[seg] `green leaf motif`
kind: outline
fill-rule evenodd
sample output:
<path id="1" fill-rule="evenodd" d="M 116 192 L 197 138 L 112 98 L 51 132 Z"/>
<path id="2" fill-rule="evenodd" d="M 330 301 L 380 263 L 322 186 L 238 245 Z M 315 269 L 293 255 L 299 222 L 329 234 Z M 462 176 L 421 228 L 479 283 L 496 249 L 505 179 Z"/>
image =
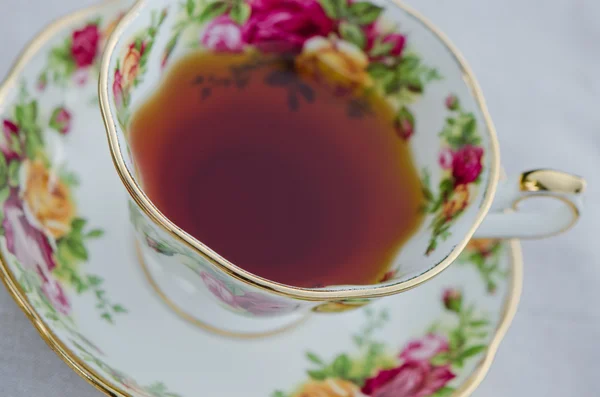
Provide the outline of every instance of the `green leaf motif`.
<path id="1" fill-rule="evenodd" d="M 96 287 L 102 284 L 103 283 L 103 279 L 101 277 L 93 275 L 88 275 L 87 278 L 88 283 L 93 287 Z"/>
<path id="2" fill-rule="evenodd" d="M 187 0 L 186 5 L 186 11 L 187 15 L 191 17 L 193 15 L 195 7 L 195 0 Z"/>
<path id="3" fill-rule="evenodd" d="M 361 49 L 365 47 L 366 42 L 366 38 L 364 33 L 361 28 L 357 25 L 344 21 L 342 21 L 339 26 L 341 37 L 345 40 L 355 45 Z"/>
<path id="4" fill-rule="evenodd" d="M 83 228 L 87 222 L 87 220 L 82 218 L 74 218 L 71 224 L 72 230 L 76 232 L 80 232 Z"/>
<path id="5" fill-rule="evenodd" d="M 320 358 L 315 354 L 311 352 L 307 352 L 306 355 L 309 360 L 314 363 L 320 365 L 324 365 L 324 363 L 321 358 Z"/>
<path id="6" fill-rule="evenodd" d="M 307 372 L 308 376 L 314 380 L 323 380 L 327 378 L 327 373 L 323 371 L 319 370 L 308 370 Z"/>
<path id="7" fill-rule="evenodd" d="M 349 9 L 352 16 L 353 21 L 360 25 L 367 25 L 372 23 L 379 17 L 383 10 L 383 8 L 369 2 L 357 2 L 351 4 Z"/>
<path id="8" fill-rule="evenodd" d="M 338 10 L 336 5 L 335 0 L 318 0 L 321 6 L 327 15 L 328 16 L 333 19 L 337 19 L 338 17 Z"/>
<path id="9" fill-rule="evenodd" d="M 98 238 L 103 236 L 104 235 L 104 231 L 101 229 L 92 229 L 92 230 L 86 233 L 85 236 L 87 238 Z"/>
<path id="10" fill-rule="evenodd" d="M 431 364 L 435 366 L 442 366 L 448 364 L 450 360 L 450 357 L 448 352 L 442 352 L 431 358 Z"/>
<path id="11" fill-rule="evenodd" d="M 0 188 L 4 188 L 8 183 L 9 172 L 8 165 L 7 165 L 5 157 L 0 152 Z M 2 202 L 5 200 L 1 200 L 0 202 Z"/>
<path id="12" fill-rule="evenodd" d="M 205 23 L 218 17 L 226 13 L 229 7 L 228 3 L 221 1 L 217 1 L 207 5 L 197 18 L 197 22 L 201 24 L 205 24 Z"/>
<path id="13" fill-rule="evenodd" d="M 349 358 L 346 354 L 341 355 L 337 356 L 332 365 L 332 369 L 335 375 L 341 378 L 345 378 L 347 377 L 351 367 L 351 362 Z"/>
<path id="14" fill-rule="evenodd" d="M 118 305 L 113 305 L 112 308 L 115 313 L 127 313 L 127 311 L 123 306 L 116 304 Z"/>
<path id="15" fill-rule="evenodd" d="M 10 186 L 11 186 L 15 187 L 19 185 L 19 181 L 20 165 L 17 161 L 11 161 L 8 167 L 8 178 Z"/>
<path id="16" fill-rule="evenodd" d="M 73 256 L 81 260 L 86 261 L 88 260 L 88 254 L 87 250 L 83 244 L 81 240 L 73 237 L 66 237 L 65 241 L 69 250 Z"/>
<path id="17" fill-rule="evenodd" d="M 380 40 L 376 40 L 374 44 L 372 49 L 369 51 L 370 56 L 375 58 L 385 56 L 389 54 L 390 52 L 394 47 L 394 43 L 390 42 L 384 42 Z"/>
<path id="18" fill-rule="evenodd" d="M 103 313 L 101 316 L 101 318 L 112 324 L 114 324 L 114 322 L 112 316 L 108 313 Z"/>
<path id="19" fill-rule="evenodd" d="M 487 349 L 487 345 L 476 345 L 470 347 L 466 349 L 459 355 L 459 359 L 462 360 L 469 358 L 478 354 Z"/>
<path id="20" fill-rule="evenodd" d="M 251 9 L 250 5 L 245 2 L 237 2 L 232 8 L 229 14 L 230 18 L 239 25 L 244 24 L 249 18 L 251 13 Z"/>
<path id="21" fill-rule="evenodd" d="M 455 389 L 451 387 L 443 386 L 443 387 L 439 389 L 435 392 L 428 397 L 448 397 L 452 395 L 454 393 Z"/>
<path id="22" fill-rule="evenodd" d="M 391 70 L 385 65 L 381 63 L 371 63 L 368 67 L 367 71 L 373 78 L 377 80 L 384 79 L 388 76 L 393 74 L 394 72 Z"/>

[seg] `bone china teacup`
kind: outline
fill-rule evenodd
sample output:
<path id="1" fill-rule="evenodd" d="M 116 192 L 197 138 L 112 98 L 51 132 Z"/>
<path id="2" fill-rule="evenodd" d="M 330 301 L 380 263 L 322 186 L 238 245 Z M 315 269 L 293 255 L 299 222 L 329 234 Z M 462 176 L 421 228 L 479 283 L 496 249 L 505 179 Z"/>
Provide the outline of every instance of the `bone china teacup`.
<path id="1" fill-rule="evenodd" d="M 108 41 L 103 59 L 99 86 L 101 107 L 116 169 L 131 196 L 130 209 L 141 261 L 152 284 L 166 302 L 183 316 L 210 329 L 233 335 L 263 334 L 288 327 L 310 311 L 333 312 L 361 306 L 376 298 L 405 291 L 426 281 L 442 271 L 454 261 L 471 238 L 539 238 L 563 232 L 575 223 L 581 211 L 581 194 L 586 184 L 581 178 L 561 172 L 543 169 L 531 171 L 499 181 L 500 169 L 499 150 L 495 132 L 478 85 L 462 57 L 439 31 L 415 12 L 394 1 L 362 2 L 339 0 L 139 0 L 123 18 Z M 369 77 L 374 87 L 397 111 L 398 139 L 408 140 L 417 167 L 422 173 L 422 187 L 426 201 L 424 224 L 399 251 L 386 277 L 373 285 L 330 285 L 320 288 L 301 288 L 275 282 L 250 273 L 230 262 L 167 219 L 147 196 L 136 174 L 136 165 L 128 146 L 128 122 L 133 110 L 153 92 L 169 67 L 178 59 L 192 51 L 232 52 L 277 50 L 273 42 L 290 44 L 285 49 L 297 55 L 311 53 L 317 63 L 337 58 L 353 63 L 352 73 Z M 522 209 L 516 208 L 521 201 L 540 197 L 554 198 L 558 206 Z M 327 48 L 328 58 L 322 57 L 314 43 Z M 338 69 L 337 82 L 343 81 L 349 71 Z"/>

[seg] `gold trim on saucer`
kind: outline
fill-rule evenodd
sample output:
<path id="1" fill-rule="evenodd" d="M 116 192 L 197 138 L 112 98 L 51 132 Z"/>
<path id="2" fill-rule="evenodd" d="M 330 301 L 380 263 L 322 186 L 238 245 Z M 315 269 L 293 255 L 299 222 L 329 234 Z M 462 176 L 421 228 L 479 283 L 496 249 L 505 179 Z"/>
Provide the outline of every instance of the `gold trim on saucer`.
<path id="1" fill-rule="evenodd" d="M 308 313 L 292 323 L 270 331 L 253 333 L 247 332 L 237 332 L 225 330 L 206 323 L 189 314 L 169 298 L 162 290 L 152 276 L 144 259 L 138 242 L 135 240 L 135 248 L 138 261 L 142 271 L 149 285 L 155 294 L 177 315 L 191 324 L 211 333 L 221 336 L 239 339 L 260 339 L 281 334 L 294 329 L 308 320 L 310 313 Z"/>
<path id="2" fill-rule="evenodd" d="M 131 394 L 113 386 L 109 380 L 80 359 L 74 352 L 61 341 L 42 317 L 32 306 L 9 267 L 5 258 L 0 251 L 0 278 L 17 304 L 30 320 L 42 338 L 48 345 L 72 370 L 100 391 L 110 397 L 135 397 Z M 522 272 L 523 260 L 519 242 L 513 239 L 510 243 L 511 269 L 511 280 L 500 322 L 481 362 L 478 367 L 459 389 L 453 393 L 453 397 L 466 397 L 476 388 L 483 379 L 491 364 L 500 343 L 509 327 L 516 312 L 522 287 Z M 23 51 L 7 76 L 0 86 L 0 103 L 4 100 L 7 93 L 16 83 L 19 75 L 29 61 L 56 33 L 76 22 L 82 20 L 110 4 L 118 4 L 119 0 L 105 0 L 104 2 L 70 14 L 57 20 L 48 26 L 31 41 Z M 454 48 L 437 29 L 414 11 L 403 5 L 398 5 L 417 18 L 440 37 L 460 61 L 465 71 L 465 80 L 471 87 L 480 105 L 492 135 L 492 145 L 495 155 L 491 172 L 491 180 L 496 181 L 498 174 L 498 152 L 495 134 L 478 85 L 472 79 L 470 72 Z M 447 263 L 434 273 L 429 273 L 427 279 L 445 269 Z M 427 278 L 412 281 L 410 287 L 414 287 Z M 495 182 L 488 192 L 488 197 L 493 197 Z M 491 202 L 491 198 L 482 209 L 484 215 Z M 460 250 L 466 245 L 466 241 L 460 244 Z M 115 38 L 111 42 L 114 47 Z"/>
<path id="3" fill-rule="evenodd" d="M 42 338 L 53 351 L 77 374 L 98 390 L 110 397 L 134 397 L 133 395 L 113 387 L 109 380 L 83 361 L 68 347 L 62 342 L 40 315 L 32 306 L 23 290 L 9 268 L 3 254 L 0 249 L 0 278 L 14 300 L 34 326 Z M 61 30 L 75 23 L 83 20 L 106 7 L 119 4 L 121 0 L 105 0 L 97 4 L 77 11 L 57 19 L 46 27 L 31 40 L 20 54 L 7 75 L 0 85 L 0 104 L 4 102 L 6 96 L 11 88 L 18 83 L 18 77 L 20 73 L 39 50 Z"/>
<path id="4" fill-rule="evenodd" d="M 111 55 L 117 57 L 116 46 L 125 29 L 140 13 L 148 4 L 148 0 L 138 0 L 117 26 L 108 40 L 102 60 L 98 87 L 101 111 L 106 129 L 113 162 L 120 177 L 131 197 L 148 217 L 172 236 L 185 244 L 223 272 L 242 282 L 275 294 L 308 301 L 342 301 L 349 298 L 375 298 L 399 293 L 415 287 L 437 275 L 450 265 L 459 255 L 480 225 L 491 206 L 497 187 L 500 172 L 498 143 L 495 130 L 480 88 L 470 68 L 462 56 L 445 35 L 416 11 L 397 0 L 390 0 L 437 36 L 450 52 L 462 70 L 463 79 L 471 90 L 485 121 L 490 143 L 487 153 L 490 158 L 489 180 L 484 189 L 484 198 L 475 220 L 462 240 L 456 244 L 449 254 L 440 262 L 418 276 L 392 284 L 387 284 L 333 288 L 301 288 L 275 282 L 255 275 L 233 264 L 174 224 L 151 202 L 125 164 L 117 134 L 116 121 L 111 114 L 109 96 L 111 91 L 108 84 Z"/>

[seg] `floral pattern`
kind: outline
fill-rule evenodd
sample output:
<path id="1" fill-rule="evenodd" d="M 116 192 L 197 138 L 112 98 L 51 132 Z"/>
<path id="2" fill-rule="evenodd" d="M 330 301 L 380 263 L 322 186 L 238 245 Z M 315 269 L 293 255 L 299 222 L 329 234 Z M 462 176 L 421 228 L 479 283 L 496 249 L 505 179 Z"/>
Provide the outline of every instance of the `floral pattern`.
<path id="1" fill-rule="evenodd" d="M 341 396 L 400 397 L 436 397 L 449 396 L 454 390 L 452 383 L 467 360 L 472 360 L 486 349 L 485 340 L 489 333 L 489 322 L 485 315 L 476 314 L 474 305 L 464 307 L 461 291 L 456 289 L 446 289 L 441 299 L 445 312 L 444 317 L 430 327 L 423 335 L 408 342 L 397 351 L 374 338 L 377 330 L 385 326 L 389 318 L 386 310 L 376 312 L 368 308 L 364 310 L 368 320 L 363 329 L 352 338 L 358 352 L 351 354 L 343 353 L 328 361 L 313 352 L 307 352 L 307 358 L 314 368 L 306 371 L 310 379 L 292 392 L 275 391 L 271 397 L 337 397 Z"/>
<path id="2" fill-rule="evenodd" d="M 71 81 L 78 85 L 82 85 L 86 83 L 91 73 L 97 73 L 97 63 L 101 46 L 101 42 L 105 37 L 100 27 L 102 22 L 102 18 L 98 18 L 89 21 L 75 30 L 59 45 L 51 49 L 48 56 L 47 63 L 42 72 L 38 75 L 37 86 L 38 90 L 44 90 L 49 81 L 63 85 Z"/>
<path id="3" fill-rule="evenodd" d="M 475 189 L 480 183 L 480 178 L 483 168 L 482 160 L 484 153 L 474 114 L 463 110 L 456 95 L 449 95 L 445 101 L 445 105 L 450 114 L 443 129 L 439 134 L 443 141 L 443 145 L 438 157 L 443 176 L 439 183 L 436 194 L 431 183 L 430 173 L 426 168 L 423 172 L 422 184 L 423 194 L 426 200 L 423 211 L 434 216 L 429 226 L 432 234 L 426 251 L 427 255 L 431 254 L 437 247 L 439 239 L 446 240 L 450 235 L 450 228 L 466 209 L 475 193 Z"/>
<path id="4" fill-rule="evenodd" d="M 246 0 L 200 2 L 196 0 L 188 0 L 182 7 L 178 23 L 174 26 L 172 36 L 162 54 L 162 66 L 166 65 L 171 55 L 184 36 L 190 37 L 190 45 L 218 52 L 252 52 L 292 60 L 290 67 L 296 72 L 331 87 L 337 95 L 370 93 L 375 92 L 387 98 L 397 111 L 394 122 L 399 138 L 409 139 L 415 131 L 415 119 L 408 106 L 423 92 L 426 84 L 441 78 L 436 70 L 423 65 L 418 55 L 408 50 L 406 36 L 398 31 L 398 27 L 383 17 L 383 8 L 368 2 L 325 0 Z M 315 95 L 307 85 L 290 89 L 288 103 L 293 111 L 298 107 L 301 98 L 310 103 Z M 364 104 L 351 102 L 348 115 L 355 117 L 365 114 Z M 289 85 L 282 76 L 272 76 L 267 83 L 289 89 Z M 212 87 L 204 87 L 202 97 L 208 96 Z M 120 103 L 119 93 L 115 93 L 115 102 Z M 233 76 L 237 86 L 242 87 L 237 78 Z M 259 65 L 251 65 L 248 70 Z"/>
<path id="5" fill-rule="evenodd" d="M 102 320 L 114 325 L 116 316 L 128 312 L 122 305 L 114 303 L 107 297 L 102 277 L 84 272 L 84 266 L 89 257 L 88 246 L 91 240 L 101 238 L 104 233 L 101 229 L 88 227 L 86 219 L 81 217 L 74 200 L 74 193 L 79 183 L 77 176 L 66 169 L 54 151 L 64 136 L 72 133 L 72 119 L 77 116 L 68 107 L 61 105 L 48 109 L 39 108 L 41 101 L 29 94 L 24 81 L 17 101 L 2 116 L 0 151 L 0 234 L 5 237 L 7 251 L 11 256 L 18 282 L 32 305 L 54 328 L 62 330 L 71 336 L 70 342 L 77 349 L 84 360 L 96 366 L 128 391 L 142 397 L 182 397 L 159 382 L 143 386 L 127 375 L 109 366 L 100 357 L 105 355 L 96 345 L 78 331 L 70 296 L 91 292 L 96 300 L 95 306 Z M 70 32 L 63 45 L 49 50 L 48 60 L 34 85 L 41 96 L 49 84 L 63 85 L 71 81 L 78 85 L 94 84 L 99 51 L 102 40 L 108 37 L 123 14 L 121 13 L 101 31 L 101 18 L 97 18 Z"/>
<path id="6" fill-rule="evenodd" d="M 120 305 L 110 303 L 105 296 L 100 277 L 83 273 L 81 266 L 87 261 L 89 254 L 86 246 L 90 240 L 102 236 L 103 231 L 99 229 L 88 229 L 86 220 L 78 216 L 72 192 L 77 185 L 77 178 L 62 167 L 53 157 L 48 145 L 70 131 L 71 112 L 63 106 L 56 107 L 48 120 L 43 121 L 37 100 L 31 97 L 23 85 L 19 100 L 10 113 L 3 119 L 3 136 L 0 159 L 0 203 L 2 210 L 0 217 L 7 248 L 24 271 L 29 273 L 28 287 L 35 286 L 44 301 L 56 315 L 70 316 L 71 308 L 66 286 L 80 294 L 89 290 L 95 293 L 100 316 L 109 322 L 113 322 L 113 315 L 127 311 Z"/>
<path id="7" fill-rule="evenodd" d="M 464 265 L 470 265 L 475 267 L 485 283 L 488 294 L 494 294 L 500 281 L 506 279 L 507 275 L 506 270 L 500 267 L 500 262 L 502 251 L 504 246 L 501 240 L 493 239 L 474 239 L 469 242 L 459 259 L 458 262 Z"/>
<path id="8" fill-rule="evenodd" d="M 165 8 L 161 13 L 153 12 L 151 25 L 146 29 L 136 35 L 127 48 L 124 57 L 118 62 L 114 72 L 114 77 L 112 90 L 117 110 L 117 117 L 119 122 L 124 128 L 127 124 L 130 117 L 129 108 L 131 100 L 131 90 L 139 84 L 146 71 L 148 59 L 157 34 L 167 15 L 167 11 Z"/>

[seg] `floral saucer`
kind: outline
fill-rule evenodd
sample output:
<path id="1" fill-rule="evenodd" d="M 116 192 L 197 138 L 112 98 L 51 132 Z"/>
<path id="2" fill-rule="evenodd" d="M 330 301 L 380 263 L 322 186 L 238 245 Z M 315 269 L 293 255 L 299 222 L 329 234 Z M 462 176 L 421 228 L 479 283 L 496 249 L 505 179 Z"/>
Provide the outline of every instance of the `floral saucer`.
<path id="1" fill-rule="evenodd" d="M 0 140 L 0 275 L 5 285 L 49 345 L 75 371 L 107 395 L 141 397 L 249 396 L 294 397 L 395 396 L 399 397 L 466 396 L 481 382 L 515 313 L 521 288 L 521 255 L 518 242 L 473 240 L 457 262 L 440 276 L 415 289 L 342 314 L 315 313 L 292 329 L 277 335 L 247 340 L 230 338 L 205 331 L 162 302 L 137 259 L 129 225 L 126 195 L 112 165 L 97 102 L 97 63 L 102 44 L 123 11 L 123 2 L 110 2 L 72 14 L 52 24 L 29 45 L 0 89 L 0 113 L 3 134 Z"/>

